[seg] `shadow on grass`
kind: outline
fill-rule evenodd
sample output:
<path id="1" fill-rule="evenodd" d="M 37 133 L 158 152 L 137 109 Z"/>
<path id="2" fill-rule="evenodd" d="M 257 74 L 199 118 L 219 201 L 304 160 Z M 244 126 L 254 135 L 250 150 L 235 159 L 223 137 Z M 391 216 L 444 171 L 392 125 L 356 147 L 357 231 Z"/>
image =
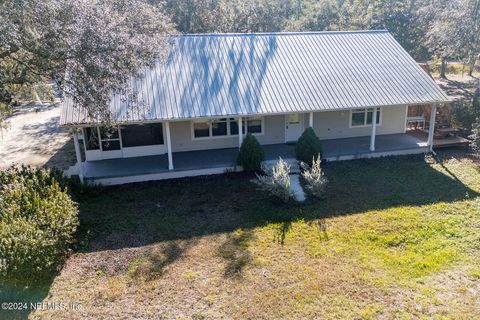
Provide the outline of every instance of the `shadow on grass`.
<path id="1" fill-rule="evenodd" d="M 15 319 L 27 319 L 30 313 L 36 309 L 34 308 L 42 308 L 36 304 L 40 303 L 47 297 L 53 278 L 50 281 L 40 286 L 30 287 L 25 287 L 13 286 L 7 283 L 0 283 L 0 303 L 2 304 L 0 308 L 0 319 L 4 320 Z"/>
<path id="2" fill-rule="evenodd" d="M 253 176 L 246 174 L 229 174 L 225 175 L 136 184 L 105 188 L 99 195 L 85 200 L 80 204 L 81 216 L 80 234 L 88 237 L 89 244 L 80 249 L 86 251 L 96 251 L 141 246 L 162 241 L 184 239 L 211 234 L 229 232 L 240 229 L 246 230 L 271 223 L 282 223 L 278 235 L 278 242 L 283 243 L 292 221 L 303 218 L 306 222 L 332 216 L 355 214 L 367 211 L 402 206 L 417 206 L 440 202 L 452 202 L 479 195 L 460 181 L 437 170 L 424 161 L 423 156 L 405 156 L 329 163 L 323 166 L 329 182 L 324 199 L 318 201 L 310 200 L 302 206 L 296 204 L 282 205 L 272 203 L 265 194 L 258 192 L 250 181 Z M 319 232 L 327 236 L 325 226 L 319 225 Z"/>
<path id="3" fill-rule="evenodd" d="M 279 224 L 275 241 L 283 245 L 294 221 L 301 219 L 311 224 L 317 224 L 320 239 L 328 239 L 327 227 L 325 218 L 333 216 L 356 214 L 368 211 L 403 206 L 418 206 L 441 202 L 453 202 L 478 196 L 478 193 L 467 186 L 444 166 L 445 174 L 426 163 L 423 156 L 403 156 L 379 159 L 349 161 L 324 164 L 324 170 L 329 182 L 324 198 L 320 200 L 309 200 L 304 204 L 275 204 L 263 193 L 257 191 L 251 181 L 252 175 L 240 173 L 126 185 L 99 189 L 87 194 L 80 199 L 80 226 L 78 251 L 91 252 L 143 246 L 156 243 L 162 245 L 130 264 L 128 272 L 134 277 L 154 278 L 161 275 L 169 265 L 182 258 L 201 236 L 223 233 L 227 234 L 226 240 L 218 245 L 218 253 L 226 262 L 224 273 L 225 278 L 241 277 L 244 269 L 252 260 L 248 245 L 254 234 L 254 228 L 273 223 Z M 0 301 L 25 301 L 40 302 L 47 296 L 49 284 L 39 289 L 12 290 L 12 288 L 0 287 Z M 24 312 L 0 313 L 0 319 L 25 319 L 31 309 Z"/>
<path id="4" fill-rule="evenodd" d="M 182 241 L 166 243 L 162 248 L 151 248 L 145 255 L 130 262 L 128 273 L 132 279 L 142 279 L 148 281 L 161 277 L 167 267 L 178 259 L 185 255 L 186 251 L 197 242 L 195 239 L 188 239 Z"/>
<path id="5" fill-rule="evenodd" d="M 292 220 L 287 218 L 285 221 L 280 222 L 280 224 L 277 231 L 276 236 L 274 240 L 282 245 L 285 243 L 285 239 L 287 234 L 291 231 L 292 227 Z"/>
<path id="6" fill-rule="evenodd" d="M 252 261 L 252 256 L 248 248 L 250 241 L 254 238 L 253 230 L 245 230 L 239 229 L 232 234 L 228 235 L 226 240 L 220 246 L 218 250 L 219 255 L 225 259 L 227 263 L 224 272 L 224 276 L 228 278 L 233 277 L 241 277 L 243 269 Z"/>

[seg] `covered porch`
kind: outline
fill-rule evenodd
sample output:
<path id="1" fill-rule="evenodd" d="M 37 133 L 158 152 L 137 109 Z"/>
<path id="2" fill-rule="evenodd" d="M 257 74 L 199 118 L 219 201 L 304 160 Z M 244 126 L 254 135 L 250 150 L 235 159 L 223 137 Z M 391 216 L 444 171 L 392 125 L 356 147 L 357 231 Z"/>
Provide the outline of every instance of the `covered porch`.
<path id="1" fill-rule="evenodd" d="M 339 139 L 322 140 L 323 153 L 322 158 L 328 161 L 345 160 L 360 158 L 379 157 L 381 156 L 420 153 L 426 152 L 429 150 L 428 143 L 425 139 L 420 139 L 409 134 L 390 134 L 386 135 L 378 135 L 375 139 L 375 147 L 372 151 L 371 144 L 371 137 L 367 136 Z"/>
<path id="2" fill-rule="evenodd" d="M 173 152 L 170 159 L 174 165 L 174 170 L 169 169 L 169 160 L 167 154 L 150 156 L 113 159 L 83 162 L 81 164 L 84 179 L 90 182 L 108 185 L 154 180 L 213 174 L 220 174 L 225 172 L 238 170 L 236 163 L 238 148 L 218 149 L 180 152 Z M 375 157 L 428 152 L 428 143 L 408 134 L 391 134 L 376 136 L 376 147 L 374 151 L 370 150 L 370 136 L 339 139 L 322 140 L 323 152 L 323 158 L 328 161 Z M 275 160 L 281 157 L 285 159 L 295 159 L 295 144 L 273 144 L 271 145 L 263 145 L 266 160 Z"/>

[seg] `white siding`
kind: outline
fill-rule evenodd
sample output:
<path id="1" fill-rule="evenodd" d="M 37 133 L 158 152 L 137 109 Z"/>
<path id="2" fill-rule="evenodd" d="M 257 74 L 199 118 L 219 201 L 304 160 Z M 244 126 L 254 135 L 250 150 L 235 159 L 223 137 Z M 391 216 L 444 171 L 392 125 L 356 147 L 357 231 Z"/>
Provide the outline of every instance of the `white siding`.
<path id="1" fill-rule="evenodd" d="M 314 113 L 314 130 L 320 139 L 331 139 L 364 136 L 370 135 L 371 131 L 371 126 L 365 127 L 349 127 L 350 123 L 350 113 L 349 109 L 344 111 L 338 111 L 320 112 Z M 405 129 L 406 106 L 399 106 L 397 107 L 386 107 L 382 108 L 381 121 L 381 125 L 377 126 L 376 135 L 389 134 L 404 133 Z"/>
<path id="2" fill-rule="evenodd" d="M 370 135 L 371 127 L 349 127 L 350 119 L 350 110 L 340 111 L 318 112 L 314 113 L 314 129 L 320 139 L 329 139 L 365 136 Z M 192 139 L 191 121 L 175 121 L 170 124 L 172 140 L 172 151 L 176 152 L 197 150 L 216 149 L 238 147 L 238 136 L 208 138 L 204 139 Z M 382 109 L 381 124 L 377 128 L 377 135 L 388 134 L 403 133 L 405 128 L 406 105 L 396 107 L 386 107 Z M 285 115 L 264 116 L 264 133 L 256 136 L 261 145 L 285 143 Z M 304 115 L 305 128 L 308 127 L 308 112 Z"/>
<path id="3" fill-rule="evenodd" d="M 170 123 L 171 136 L 172 142 L 172 151 L 176 152 L 197 150 L 216 149 L 238 147 L 238 136 L 210 137 L 212 138 L 192 139 L 191 122 L 189 121 L 176 121 Z M 266 116 L 264 119 L 264 124 L 263 133 L 255 136 L 261 144 L 271 144 L 284 143 L 284 115 L 275 115 L 273 116 Z"/>

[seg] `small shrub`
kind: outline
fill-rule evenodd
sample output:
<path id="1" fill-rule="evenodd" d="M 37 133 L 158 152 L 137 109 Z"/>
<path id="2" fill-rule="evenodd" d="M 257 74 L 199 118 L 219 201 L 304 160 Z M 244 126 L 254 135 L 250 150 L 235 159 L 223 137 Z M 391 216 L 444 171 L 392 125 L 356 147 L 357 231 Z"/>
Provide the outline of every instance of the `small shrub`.
<path id="1" fill-rule="evenodd" d="M 264 166 L 263 170 L 265 173 L 265 175 L 257 175 L 257 179 L 253 181 L 259 186 L 261 190 L 268 192 L 273 197 L 286 203 L 289 201 L 292 196 L 290 185 L 290 178 L 289 173 L 290 169 L 287 163 L 280 157 L 278 161 L 271 169 Z"/>
<path id="2" fill-rule="evenodd" d="M 477 89 L 471 102 L 467 102 L 461 101 L 462 102 L 457 102 L 453 110 L 451 122 L 454 127 L 465 130 L 468 135 L 475 129 L 474 126 L 480 118 L 480 90 Z"/>
<path id="3" fill-rule="evenodd" d="M 304 163 L 302 163 L 302 167 L 305 169 L 302 173 L 302 177 L 304 178 L 306 184 L 305 187 L 314 197 L 321 198 L 323 195 L 328 181 L 323 172 L 321 168 L 321 161 L 320 157 L 312 158 L 312 165 L 311 167 Z"/>
<path id="4" fill-rule="evenodd" d="M 313 158 L 320 157 L 322 150 L 320 139 L 318 138 L 313 129 L 314 128 L 308 127 L 303 133 L 298 140 L 295 148 L 296 156 L 297 160 L 304 162 L 310 165 Z"/>
<path id="5" fill-rule="evenodd" d="M 242 166 L 245 171 L 257 171 L 261 169 L 261 162 L 265 159 L 265 155 L 263 150 L 261 146 L 257 140 L 252 134 L 248 133 L 242 143 L 238 157 L 237 163 Z"/>
<path id="6" fill-rule="evenodd" d="M 474 151 L 478 153 L 480 153 L 480 122 L 478 122 L 474 124 L 473 125 L 472 135 L 468 137 L 471 139 L 471 146 Z"/>
<path id="7" fill-rule="evenodd" d="M 72 201 L 65 188 L 61 187 L 52 171 L 43 169 L 34 169 L 27 167 L 13 167 L 4 171 L 0 171 L 0 276 L 13 284 L 27 284 L 47 280 L 57 270 L 67 256 L 70 245 L 73 241 L 78 223 L 78 211 L 76 203 Z"/>

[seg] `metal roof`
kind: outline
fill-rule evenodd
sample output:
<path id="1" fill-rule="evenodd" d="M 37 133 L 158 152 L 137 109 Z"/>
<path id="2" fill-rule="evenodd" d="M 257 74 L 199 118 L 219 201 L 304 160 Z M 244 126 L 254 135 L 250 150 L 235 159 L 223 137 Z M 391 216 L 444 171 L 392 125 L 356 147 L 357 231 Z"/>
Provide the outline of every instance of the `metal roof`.
<path id="1" fill-rule="evenodd" d="M 110 108 L 117 121 L 130 122 L 153 120 L 184 119 L 233 115 L 250 115 L 318 111 L 383 106 L 445 102 L 449 100 L 446 95 L 387 31 L 360 31 L 356 32 L 308 32 L 257 34 L 220 34 L 184 35 L 172 37 L 172 46 L 166 60 L 159 62 L 153 67 L 142 71 L 143 77 L 132 80 L 132 86 L 138 90 L 139 103 L 142 107 L 131 111 L 131 105 L 117 96 L 112 97 Z M 87 118 L 80 108 L 74 108 L 71 101 L 66 98 L 61 118 L 61 125 L 97 122 Z"/>

